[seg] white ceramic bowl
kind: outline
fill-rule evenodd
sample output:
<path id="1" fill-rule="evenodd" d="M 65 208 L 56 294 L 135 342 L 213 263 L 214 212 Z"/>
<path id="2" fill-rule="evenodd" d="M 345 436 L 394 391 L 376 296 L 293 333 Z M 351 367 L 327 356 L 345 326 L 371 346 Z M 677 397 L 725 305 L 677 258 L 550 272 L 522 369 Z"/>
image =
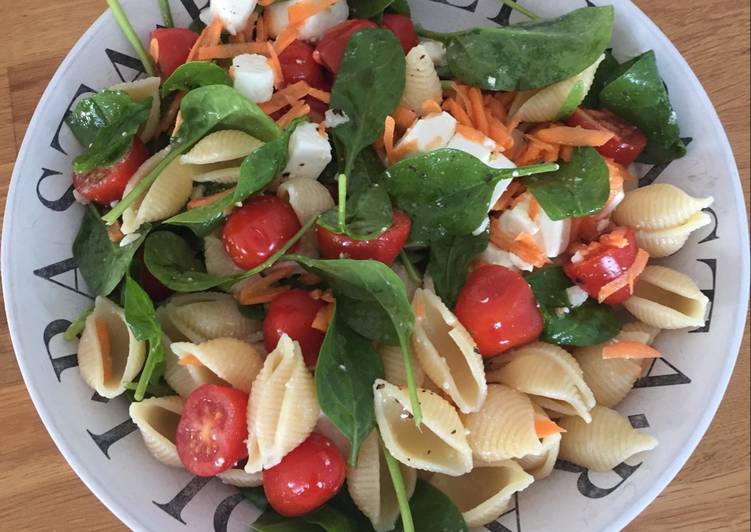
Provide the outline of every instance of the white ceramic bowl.
<path id="1" fill-rule="evenodd" d="M 76 99 L 91 89 L 98 90 L 138 75 L 139 63 L 108 12 L 97 20 L 68 55 L 50 83 L 34 115 L 18 157 L 8 197 L 2 241 L 2 273 L 7 317 L 18 361 L 35 406 L 62 454 L 91 490 L 128 526 L 137 530 L 245 530 L 257 513 L 233 488 L 159 465 L 148 453 L 128 417 L 126 401 L 99 402 L 75 370 L 75 345 L 64 342 L 61 332 L 92 301 L 72 262 L 71 246 L 83 210 L 72 197 L 71 162 L 79 147 L 61 120 Z M 656 344 L 665 355 L 619 408 L 637 426 L 649 426 L 648 430 L 661 444 L 639 464 L 622 465 L 609 474 L 590 474 L 582 469 L 567 467 L 519 495 L 515 508 L 487 528 L 494 531 L 613 530 L 623 527 L 653 500 L 681 468 L 704 434 L 723 396 L 739 350 L 747 302 L 749 277 L 748 234 L 742 191 L 731 149 L 719 120 L 700 83 L 673 45 L 637 7 L 625 0 L 616 0 L 616 26 L 613 45 L 620 59 L 654 48 L 685 137 L 693 137 L 687 156 L 663 168 L 641 168 L 641 174 L 678 185 L 694 196 L 715 196 L 713 225 L 694 234 L 685 249 L 663 262 L 692 276 L 713 302 L 708 325 L 699 331 L 664 332 Z M 496 0 L 411 0 L 416 19 L 431 29 L 450 30 L 502 21 L 506 12 Z M 123 4 L 143 39 L 160 19 L 156 1 L 130 0 Z M 543 15 L 557 15 L 585 5 L 585 0 L 522 0 L 524 5 Z M 197 11 L 192 0 L 172 0 L 172 8 L 178 23 L 186 24 Z"/>

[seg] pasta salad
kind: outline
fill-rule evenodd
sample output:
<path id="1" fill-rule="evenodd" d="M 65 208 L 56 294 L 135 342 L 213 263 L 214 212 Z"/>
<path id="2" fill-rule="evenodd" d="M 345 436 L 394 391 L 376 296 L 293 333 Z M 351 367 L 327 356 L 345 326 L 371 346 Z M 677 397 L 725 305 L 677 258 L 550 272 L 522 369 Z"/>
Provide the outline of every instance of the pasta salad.
<path id="1" fill-rule="evenodd" d="M 593 471 L 607 471 L 657 445 L 655 437 L 636 429 L 615 409 L 660 352 L 652 345 L 660 331 L 703 326 L 709 300 L 687 274 L 648 262 L 680 251 L 692 232 L 710 223 L 711 198 L 695 198 L 669 183 L 638 187 L 633 162 L 662 164 L 685 155 L 686 148 L 652 51 L 621 62 L 609 48 L 615 11 L 610 7 L 588 7 L 548 20 L 515 5 L 531 20 L 509 26 L 440 33 L 416 26 L 404 0 L 215 0 L 189 28 L 175 28 L 167 1 L 160 1 L 164 20 L 143 47 L 118 0 L 107 0 L 116 19 L 141 60 L 145 76 L 81 99 L 65 121 L 83 148 L 73 163 L 74 195 L 86 208 L 73 248 L 76 264 L 97 300 L 66 331 L 66 340 L 80 337 L 78 359 L 82 379 L 103 398 L 126 397 L 147 450 L 162 464 L 239 487 L 263 512 L 253 530 L 465 530 L 490 523 L 507 510 L 514 495 L 550 475 L 558 458 Z"/>

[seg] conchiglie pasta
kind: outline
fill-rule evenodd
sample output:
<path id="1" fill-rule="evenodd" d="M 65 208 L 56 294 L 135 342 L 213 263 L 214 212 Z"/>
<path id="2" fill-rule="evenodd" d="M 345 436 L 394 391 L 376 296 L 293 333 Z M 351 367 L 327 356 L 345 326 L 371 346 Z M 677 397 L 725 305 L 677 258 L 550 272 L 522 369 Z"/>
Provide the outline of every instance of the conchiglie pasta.
<path id="1" fill-rule="evenodd" d="M 374 384 L 374 393 L 376 420 L 385 446 L 398 461 L 413 468 L 456 476 L 469 472 L 472 467 L 472 451 L 467 441 L 465 430 L 457 413 L 451 404 L 432 392 L 418 389 L 418 399 L 422 408 L 423 419 L 420 429 L 415 425 L 410 400 L 406 389 L 379 379 Z"/>
<path id="2" fill-rule="evenodd" d="M 632 389 L 635 382 L 641 376 L 643 369 L 639 361 L 623 358 L 603 359 L 602 353 L 603 345 L 576 348 L 575 357 L 583 372 L 584 379 L 590 388 L 598 404 L 609 407 L 613 407 L 620 403 Z"/>
<path id="3" fill-rule="evenodd" d="M 327 188 L 315 179 L 304 177 L 292 178 L 282 183 L 277 190 L 277 196 L 289 202 L 296 214 L 301 224 L 304 225 L 313 218 L 333 208 L 334 202 Z"/>
<path id="4" fill-rule="evenodd" d="M 600 472 L 608 471 L 636 454 L 654 449 L 658 443 L 656 439 L 650 435 L 635 430 L 627 419 L 615 411 L 597 404 L 591 411 L 592 419 L 591 423 L 587 424 L 577 417 L 569 417 L 562 419 L 559 423 L 567 432 L 562 435 L 560 458 L 589 469 Z"/>
<path id="5" fill-rule="evenodd" d="M 171 349 L 171 342 L 166 336 L 163 340 L 163 344 L 165 348 L 165 368 L 164 377 L 169 386 L 174 390 L 183 398 L 187 398 L 195 389 L 202 385 L 207 384 L 226 385 L 226 383 L 215 374 L 203 365 L 191 365 L 191 366 L 180 364 L 180 359 Z M 160 319 L 163 329 L 165 326 L 165 321 Z"/>
<path id="6" fill-rule="evenodd" d="M 407 382 L 403 354 L 400 346 L 396 346 L 380 345 L 377 350 L 383 360 L 385 380 L 398 386 L 406 386 Z M 411 359 L 414 379 L 417 387 L 422 387 L 425 381 L 425 373 L 417 360 L 412 355 Z"/>
<path id="7" fill-rule="evenodd" d="M 535 430 L 535 415 L 533 405 L 529 398 L 507 386 L 494 384 L 488 386 L 487 398 L 479 412 L 463 415 L 461 418 L 468 432 L 467 438 L 476 462 L 480 464 L 488 464 L 513 458 L 521 458 L 528 455 L 536 455 L 542 453 L 542 446 Z"/>
<path id="8" fill-rule="evenodd" d="M 396 262 L 390 266 L 393 272 L 394 271 L 404 284 L 407 296 L 409 300 L 412 300 L 416 291 L 420 286 L 421 283 L 414 279 L 408 272 L 405 266 L 399 262 Z"/>
<path id="9" fill-rule="evenodd" d="M 257 321 L 246 318 L 241 314 L 234 298 L 228 294 L 212 292 L 206 292 L 197 294 L 186 294 L 174 296 L 166 303 L 164 313 L 173 328 L 189 341 L 196 343 L 200 343 L 213 338 L 232 337 L 252 343 L 258 338 L 262 324 Z M 178 338 L 169 333 L 170 338 Z"/>
<path id="10" fill-rule="evenodd" d="M 83 380 L 102 397 L 113 398 L 125 392 L 125 385 L 133 381 L 142 368 L 145 357 L 145 344 L 134 337 L 126 322 L 123 309 L 104 297 L 96 297 L 94 312 L 87 317 L 80 341 L 78 352 L 78 365 Z"/>
<path id="11" fill-rule="evenodd" d="M 661 266 L 647 266 L 637 280 L 633 296 L 623 303 L 629 312 L 644 323 L 662 329 L 679 329 L 689 327 L 699 327 L 704 325 L 706 312 L 709 301 L 691 278 L 680 272 Z"/>
<path id="12" fill-rule="evenodd" d="M 652 230 L 642 229 L 636 231 L 636 238 L 638 246 L 648 252 L 651 257 L 657 258 L 666 257 L 675 253 L 681 249 L 687 241 L 691 233 L 710 224 L 712 220 L 709 214 L 699 210 L 687 220 L 681 224 L 673 227 Z"/>
<path id="13" fill-rule="evenodd" d="M 405 89 L 402 98 L 402 105 L 421 115 L 423 103 L 428 100 L 432 100 L 440 104 L 442 100 L 442 89 L 441 82 L 434 65 L 424 46 L 418 44 L 406 55 L 406 80 Z"/>
<path id="14" fill-rule="evenodd" d="M 194 365 L 207 369 L 217 377 L 231 386 L 249 393 L 253 381 L 260 371 L 264 361 L 261 356 L 249 343 L 233 338 L 216 338 L 197 345 L 189 342 L 172 343 L 171 350 L 180 358 L 179 363 L 187 365 L 189 372 Z"/>
<path id="15" fill-rule="evenodd" d="M 541 451 L 536 454 L 530 454 L 516 460 L 523 469 L 537 480 L 545 478 L 551 474 L 558 456 L 560 447 L 561 435 L 558 431 L 541 438 Z M 549 416 L 538 406 L 534 404 L 535 418 L 550 421 Z"/>
<path id="16" fill-rule="evenodd" d="M 247 444 L 249 456 L 245 471 L 249 473 L 255 473 L 274 466 L 280 462 L 284 456 L 294 449 L 310 435 L 318 420 L 320 409 L 317 399 L 313 376 L 307 369 L 298 343 L 291 340 L 287 335 L 283 335 L 274 351 L 268 355 L 262 369 L 252 385 L 247 412 L 248 435 Z"/>
<path id="17" fill-rule="evenodd" d="M 236 160 L 246 157 L 265 143 L 241 131 L 235 130 L 223 130 L 209 134 L 195 145 L 187 154 L 181 156 L 181 163 L 186 164 L 204 165 Z"/>
<path id="18" fill-rule="evenodd" d="M 476 351 L 476 345 L 470 334 L 437 295 L 427 290 L 419 289 L 414 296 L 413 305 L 417 317 L 412 340 L 413 347 L 421 366 L 432 382 L 436 383 L 452 400 L 463 414 L 478 411 L 485 399 L 487 392 L 482 356 Z"/>
<path id="19" fill-rule="evenodd" d="M 649 345 L 653 344 L 660 332 L 660 329 L 642 322 L 634 321 L 623 325 L 619 334 L 618 335 L 618 339 L 622 341 L 631 341 L 640 342 Z"/>
<path id="20" fill-rule="evenodd" d="M 241 166 L 242 160 L 225 162 L 213 164 L 201 165 L 195 170 L 195 174 L 193 180 L 197 183 L 201 183 L 234 184 L 238 182 L 241 174 Z"/>
<path id="21" fill-rule="evenodd" d="M 374 430 L 363 443 L 358 454 L 357 467 L 347 467 L 347 485 L 349 493 L 355 504 L 371 522 L 376 532 L 384 532 L 392 530 L 400 513 L 397 498 L 383 454 L 379 441 L 378 433 Z M 415 470 L 400 463 L 401 472 L 408 498 L 413 494 L 416 484 L 417 476 Z"/>
<path id="22" fill-rule="evenodd" d="M 166 465 L 177 468 L 183 467 L 176 449 L 176 433 L 183 407 L 183 400 L 178 396 L 167 396 L 169 397 L 152 398 L 130 404 L 129 415 L 138 428 L 146 446 L 155 459 Z"/>
<path id="23" fill-rule="evenodd" d="M 156 135 L 159 125 L 161 110 L 161 99 L 159 90 L 161 82 L 161 78 L 157 77 L 148 77 L 140 80 L 118 84 L 108 88 L 114 91 L 118 90 L 127 93 L 135 102 L 142 102 L 148 98 L 152 98 L 150 113 L 146 121 L 139 132 L 139 139 L 143 142 L 148 142 Z"/>
<path id="24" fill-rule="evenodd" d="M 511 506 L 511 499 L 514 494 L 523 490 L 533 483 L 534 478 L 523 470 L 521 466 L 514 461 L 509 460 L 490 466 L 483 466 L 477 467 L 467 474 L 459 477 L 452 477 L 440 474 L 433 475 L 428 482 L 443 492 L 456 506 L 462 514 L 468 527 L 480 527 L 495 520 Z"/>
<path id="25" fill-rule="evenodd" d="M 590 420 L 589 411 L 595 404 L 594 396 L 582 376 L 582 371 L 576 361 L 570 354 L 560 347 L 542 342 L 536 342 L 514 350 L 503 358 L 508 362 L 497 370 L 488 375 L 489 381 L 500 382 L 531 396 L 535 402 L 547 410 L 564 415 L 578 415 L 587 422 Z"/>
<path id="26" fill-rule="evenodd" d="M 258 487 L 263 485 L 263 472 L 252 473 L 248 473 L 239 468 L 233 468 L 216 475 L 223 483 L 237 487 L 246 488 Z"/>

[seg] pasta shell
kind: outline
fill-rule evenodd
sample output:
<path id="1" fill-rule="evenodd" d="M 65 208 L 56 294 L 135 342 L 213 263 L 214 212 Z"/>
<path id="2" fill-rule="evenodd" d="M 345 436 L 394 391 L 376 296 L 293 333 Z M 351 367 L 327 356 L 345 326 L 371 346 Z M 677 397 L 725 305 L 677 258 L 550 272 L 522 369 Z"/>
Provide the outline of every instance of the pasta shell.
<path id="1" fill-rule="evenodd" d="M 418 399 L 422 408 L 423 420 L 419 429 L 414 423 L 410 400 L 406 389 L 379 379 L 374 382 L 374 392 L 376 420 L 385 445 L 389 451 L 398 461 L 413 468 L 456 476 L 469 472 L 472 468 L 472 451 L 467 441 L 465 430 L 457 413 L 452 405 L 434 393 L 418 388 Z"/>
<path id="2" fill-rule="evenodd" d="M 245 342 L 234 338 L 216 338 L 197 345 L 185 342 L 171 344 L 172 351 L 182 360 L 189 356 L 191 356 L 212 373 L 226 383 L 247 393 L 263 365 L 263 360 L 261 356 L 252 346 Z M 194 364 L 190 364 L 189 371 Z"/>
<path id="3" fill-rule="evenodd" d="M 507 386 L 494 384 L 489 386 L 486 400 L 479 412 L 461 416 L 468 433 L 467 437 L 476 461 L 482 464 L 488 464 L 513 458 L 521 458 L 531 454 L 536 455 L 542 453 L 542 447 L 535 430 L 535 417 L 533 405 L 529 398 Z"/>
<path id="4" fill-rule="evenodd" d="M 376 532 L 384 532 L 392 530 L 400 513 L 397 498 L 383 454 L 379 441 L 378 433 L 374 430 L 367 439 L 363 442 L 358 455 L 357 467 L 347 467 L 347 485 L 349 493 L 355 504 L 371 522 Z M 401 473 L 404 480 L 407 496 L 411 497 L 415 489 L 417 477 L 415 470 L 400 464 Z"/>
<path id="5" fill-rule="evenodd" d="M 262 326 L 260 322 L 246 318 L 241 314 L 234 298 L 228 294 L 212 292 L 205 292 L 197 294 L 185 294 L 173 296 L 165 306 L 165 313 L 172 325 L 180 334 L 193 343 L 200 343 L 210 339 L 226 337 L 236 338 L 252 343 L 256 340 Z"/>
<path id="6" fill-rule="evenodd" d="M 636 361 L 623 358 L 603 359 L 602 354 L 602 345 L 577 348 L 575 352 L 575 357 L 583 372 L 584 379 L 590 388 L 598 404 L 613 408 L 624 399 L 632 389 L 634 384 L 642 372 L 642 366 Z"/>
<path id="7" fill-rule="evenodd" d="M 79 343 L 78 356 L 79 370 L 84 381 L 102 397 L 113 398 L 123 393 L 126 385 L 132 381 L 141 370 L 145 357 L 145 343 L 137 340 L 128 327 L 123 310 L 107 298 L 101 296 L 96 298 L 94 311 L 88 317 Z"/>
<path id="8" fill-rule="evenodd" d="M 679 329 L 689 327 L 699 327 L 704 325 L 707 306 L 710 301 L 699 289 L 694 281 L 683 273 L 661 266 L 647 266 L 637 280 L 633 296 L 623 303 L 629 312 L 644 323 L 662 329 Z"/>
<path id="9" fill-rule="evenodd" d="M 170 148 L 165 148 L 152 156 L 142 164 L 129 180 L 124 190 L 124 196 L 127 196 L 139 182 L 159 164 L 165 157 Z M 136 218 L 138 209 L 143 198 L 143 195 L 123 212 L 122 219 L 121 230 L 125 234 L 130 234 L 136 231 L 140 225 Z"/>
<path id="10" fill-rule="evenodd" d="M 487 388 L 482 357 L 476 350 L 476 345 L 470 334 L 437 295 L 427 290 L 419 289 L 414 296 L 413 305 L 417 318 L 412 339 L 413 348 L 422 367 L 430 379 L 441 387 L 463 413 L 477 412 L 487 396 Z"/>
<path id="11" fill-rule="evenodd" d="M 244 471 L 251 473 L 255 473 L 278 464 L 284 456 L 294 449 L 310 435 L 318 420 L 320 409 L 317 399 L 315 384 L 312 374 L 307 369 L 298 343 L 291 340 L 287 335 L 283 335 L 274 351 L 268 355 L 261 371 L 256 378 L 252 386 L 248 405 L 247 420 L 249 433 L 247 443 L 249 457 Z"/>
<path id="12" fill-rule="evenodd" d="M 169 466 L 179 468 L 183 467 L 176 448 L 176 433 L 183 407 L 183 400 L 178 396 L 163 397 L 146 399 L 140 402 L 132 402 L 129 408 L 129 415 L 138 428 L 147 448 L 157 461 Z"/>
<path id="13" fill-rule="evenodd" d="M 420 285 L 408 272 L 405 266 L 398 262 L 393 263 L 391 268 L 403 282 L 408 298 L 411 301 L 417 289 Z"/>
<path id="14" fill-rule="evenodd" d="M 623 325 L 617 339 L 624 341 L 631 341 L 640 342 L 651 346 L 655 341 L 660 332 L 660 329 L 639 321 L 635 321 Z"/>
<path id="15" fill-rule="evenodd" d="M 516 460 L 523 469 L 530 474 L 537 480 L 545 478 L 551 474 L 558 456 L 559 452 L 561 437 L 561 433 L 553 433 L 541 439 L 541 445 L 542 449 L 540 453 L 527 455 Z M 540 406 L 534 405 L 534 409 L 536 417 L 550 420 L 548 416 Z"/>
<path id="16" fill-rule="evenodd" d="M 239 468 L 233 468 L 216 475 L 223 483 L 237 487 L 246 488 L 258 487 L 263 485 L 263 472 L 253 473 L 248 473 Z"/>
<path id="17" fill-rule="evenodd" d="M 638 453 L 654 449 L 659 444 L 653 436 L 634 430 L 629 421 L 617 412 L 606 407 L 598 405 L 591 410 L 592 422 L 587 424 L 577 417 L 563 418 L 559 423 L 567 432 L 562 435 L 560 458 L 594 471 L 606 472 Z"/>
<path id="18" fill-rule="evenodd" d="M 514 350 L 503 358 L 508 362 L 502 367 L 488 376 L 489 380 L 506 384 L 521 392 L 531 395 L 534 401 L 545 409 L 565 415 L 578 415 L 588 423 L 590 419 L 589 411 L 595 404 L 594 396 L 582 376 L 582 371 L 575 359 L 565 350 L 557 346 L 541 342 L 536 342 Z"/>
<path id="19" fill-rule="evenodd" d="M 197 388 L 202 385 L 206 384 L 227 385 L 219 377 L 204 366 L 190 366 L 179 364 L 179 357 L 171 350 L 171 343 L 169 339 L 164 339 L 163 344 L 165 347 L 165 369 L 164 378 L 171 388 L 177 392 L 179 396 L 186 398 Z"/>
<path id="20" fill-rule="evenodd" d="M 406 55 L 406 82 L 401 104 L 419 114 L 422 114 L 422 106 L 425 101 L 432 100 L 440 104 L 443 96 L 442 85 L 434 64 L 427 51 L 423 45 L 417 45 Z"/>
<path id="21" fill-rule="evenodd" d="M 182 164 L 204 165 L 224 162 L 244 158 L 265 143 L 241 131 L 235 130 L 223 130 L 209 134 L 200 141 L 186 154 L 180 157 Z"/>
<path id="22" fill-rule="evenodd" d="M 327 188 L 315 179 L 304 177 L 296 177 L 288 180 L 281 184 L 277 190 L 277 196 L 289 202 L 296 214 L 301 224 L 304 225 L 313 218 L 333 208 L 334 202 Z"/>
<path id="23" fill-rule="evenodd" d="M 198 183 L 205 183 L 234 184 L 238 182 L 241 174 L 241 166 L 242 160 L 233 161 L 213 164 L 201 165 L 195 170 L 195 174 L 193 180 Z"/>
<path id="24" fill-rule="evenodd" d="M 157 134 L 161 113 L 161 99 L 159 90 L 161 82 L 161 78 L 157 77 L 150 77 L 135 81 L 122 83 L 113 86 L 108 90 L 119 90 L 125 92 L 136 102 L 141 102 L 150 97 L 152 98 L 152 106 L 147 120 L 142 127 L 138 135 L 140 140 L 145 143 L 149 141 Z"/>
<path id="25" fill-rule="evenodd" d="M 406 386 L 407 384 L 404 362 L 401 348 L 397 346 L 382 345 L 378 347 L 378 351 L 382 359 L 385 371 L 385 380 L 398 386 Z M 421 366 L 412 354 L 412 368 L 416 386 L 423 387 L 425 380 L 425 374 Z"/>
<path id="26" fill-rule="evenodd" d="M 512 495 L 525 489 L 534 482 L 534 477 L 525 472 L 520 465 L 513 461 L 507 460 L 492 466 L 483 466 L 477 467 L 467 474 L 459 477 L 452 477 L 440 474 L 433 475 L 428 482 L 443 492 L 456 506 L 461 511 L 467 526 L 471 528 L 480 527 L 495 520 L 510 508 Z"/>
<path id="27" fill-rule="evenodd" d="M 625 198 L 613 213 L 613 218 L 618 225 L 632 226 L 637 229 L 645 229 L 652 230 L 669 228 L 679 226 L 687 222 L 694 214 L 711 205 L 714 201 L 712 197 L 702 198 L 694 198 L 672 184 L 654 184 L 633 190 L 627 193 Z"/>
<path id="28" fill-rule="evenodd" d="M 648 252 L 652 258 L 657 258 L 666 257 L 675 253 L 683 247 L 691 233 L 710 224 L 712 220 L 711 216 L 703 211 L 699 211 L 694 214 L 684 222 L 677 226 L 654 230 L 642 229 L 636 231 L 636 237 L 638 246 Z"/>

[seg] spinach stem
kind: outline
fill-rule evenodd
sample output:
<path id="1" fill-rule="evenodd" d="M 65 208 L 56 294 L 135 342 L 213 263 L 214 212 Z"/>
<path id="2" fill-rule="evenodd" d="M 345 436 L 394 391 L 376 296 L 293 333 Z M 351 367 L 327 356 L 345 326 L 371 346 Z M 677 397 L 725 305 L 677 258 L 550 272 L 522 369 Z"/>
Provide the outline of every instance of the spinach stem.
<path id="1" fill-rule="evenodd" d="M 412 262 L 409 258 L 403 248 L 400 253 L 400 258 L 405 267 L 408 275 L 412 280 L 421 285 L 422 283 L 422 279 L 419 275 L 414 266 Z"/>
<path id="2" fill-rule="evenodd" d="M 420 36 L 426 38 L 435 40 L 440 42 L 447 43 L 449 39 L 450 34 L 428 30 L 418 25 L 416 28 L 416 33 Z"/>
<path id="3" fill-rule="evenodd" d="M 147 74 L 152 77 L 156 75 L 156 71 L 151 58 L 146 51 L 138 36 L 126 15 L 121 5 L 119 0 L 107 0 L 107 3 L 112 11 L 116 21 L 126 38 L 134 49 L 142 63 Z"/>
<path id="4" fill-rule="evenodd" d="M 86 318 L 95 310 L 93 305 L 83 311 L 68 327 L 65 331 L 63 337 L 65 341 L 72 342 L 81 334 L 85 327 Z"/>
<path id="5" fill-rule="evenodd" d="M 406 378 L 409 396 L 415 423 L 419 429 L 422 421 L 422 414 L 421 407 L 417 393 L 417 388 L 412 365 L 412 357 L 409 339 L 400 333 L 399 339 L 403 357 Z"/>
<path id="6" fill-rule="evenodd" d="M 539 19 L 540 17 L 528 9 L 522 6 L 513 0 L 500 0 L 503 4 L 513 9 L 518 11 L 524 15 L 531 19 Z"/>
<path id="7" fill-rule="evenodd" d="M 161 338 L 157 337 L 156 339 L 152 338 L 149 339 L 149 352 L 136 388 L 134 395 L 135 401 L 140 401 L 144 399 L 147 388 L 156 367 L 160 362 L 164 360 L 164 350 L 161 342 Z"/>
<path id="8" fill-rule="evenodd" d="M 398 462 L 389 452 L 382 440 L 381 445 L 383 448 L 384 457 L 390 474 L 397 498 L 400 510 L 402 522 L 402 530 L 405 532 L 415 532 L 414 524 L 404 482 Z"/>
<path id="9" fill-rule="evenodd" d="M 338 212 L 338 220 L 339 230 L 343 233 L 346 228 L 346 207 L 347 185 L 347 177 L 345 173 L 343 173 L 338 176 L 338 193 L 339 197 Z"/>
<path id="10" fill-rule="evenodd" d="M 556 163 L 541 163 L 543 164 L 538 164 L 508 169 L 501 169 L 496 175 L 496 177 L 509 178 L 513 178 L 524 177 L 544 173 L 551 172 L 559 170 L 560 166 Z"/>
<path id="11" fill-rule="evenodd" d="M 172 16 L 171 10 L 169 4 L 169 0 L 159 0 L 159 4 L 165 28 L 174 28 L 174 22 Z"/>

